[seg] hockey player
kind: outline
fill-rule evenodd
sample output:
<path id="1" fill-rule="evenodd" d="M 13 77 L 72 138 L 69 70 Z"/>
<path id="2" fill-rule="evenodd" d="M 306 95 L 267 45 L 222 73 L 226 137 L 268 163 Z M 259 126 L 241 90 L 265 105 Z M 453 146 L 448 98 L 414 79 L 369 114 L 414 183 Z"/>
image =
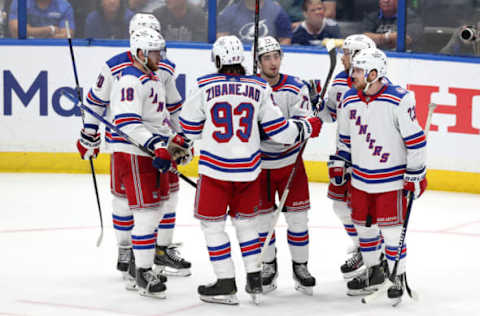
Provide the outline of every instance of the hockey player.
<path id="1" fill-rule="evenodd" d="M 128 278 L 127 272 L 131 254 L 131 231 L 133 227 L 133 215 L 123 199 L 125 195 L 124 188 L 115 186 L 115 166 L 111 163 L 111 191 L 113 195 L 112 204 L 113 225 L 118 245 L 118 252 L 117 269 L 123 273 L 125 278 Z M 175 209 L 178 198 L 178 178 L 175 174 L 169 173 L 171 196 L 162 207 L 166 207 L 165 218 L 160 221 L 157 239 L 157 254 L 155 262 L 165 271 L 167 265 L 174 269 L 183 268 L 185 276 L 189 274 L 190 263 L 176 255 L 175 249 L 170 249 L 166 246 L 171 244 L 175 222 Z M 133 58 L 130 51 L 126 51 L 112 57 L 104 64 L 95 84 L 89 91 L 86 100 L 86 105 L 100 115 L 105 112 L 107 119 L 111 120 L 110 98 L 113 82 L 120 74 L 122 70 L 133 64 Z M 181 108 L 182 100 L 175 85 L 175 64 L 166 59 L 163 52 L 163 57 L 159 64 L 157 75 L 165 85 L 167 108 L 171 115 L 171 120 L 175 132 L 179 132 L 178 117 Z M 99 152 L 100 143 L 99 120 L 85 112 L 84 124 L 80 138 L 77 143 L 77 147 L 83 159 L 96 158 Z M 142 27 L 150 28 L 160 33 L 160 24 L 154 15 L 139 13 L 132 17 L 129 27 L 130 34 Z M 106 128 L 105 138 L 108 145 L 117 142 L 118 135 Z"/>
<path id="2" fill-rule="evenodd" d="M 346 232 L 352 240 L 353 248 L 353 254 L 340 268 L 345 279 L 350 279 L 362 273 L 364 270 L 363 260 L 360 252 L 357 232 L 352 222 L 351 215 L 351 210 L 347 202 L 348 190 L 350 183 L 350 166 L 344 166 L 344 162 L 335 160 L 335 156 L 332 156 L 328 163 L 330 182 L 328 192 L 328 196 L 333 202 L 333 210 L 344 226 Z M 341 60 L 344 67 L 343 71 L 337 74 L 328 92 L 326 101 L 319 115 L 324 122 L 334 122 L 338 119 L 337 117 L 341 112 L 336 113 L 345 92 L 352 88 L 351 67 L 352 59 L 360 50 L 368 48 L 376 48 L 375 44 L 368 36 L 361 34 L 355 34 L 347 37 L 344 42 L 342 49 L 343 53 Z M 338 146 L 338 130 L 337 132 L 337 148 Z"/>
<path id="3" fill-rule="evenodd" d="M 261 270 L 257 262 L 257 257 L 260 252 L 260 244 L 255 225 L 260 193 L 260 181 L 259 177 L 261 160 L 259 123 L 266 135 L 277 142 L 290 144 L 317 136 L 321 127 L 321 121 L 317 118 L 294 120 L 286 120 L 272 101 L 271 90 L 266 81 L 255 76 L 246 76 L 244 67 L 240 64 L 244 61 L 244 50 L 241 42 L 236 36 L 226 36 L 218 38 L 212 49 L 212 59 L 219 73 L 204 76 L 197 79 L 198 90 L 184 103 L 180 118 L 181 124 L 187 136 L 193 139 L 201 138 L 201 145 L 199 165 L 199 176 L 195 205 L 195 217 L 199 219 L 204 233 L 209 254 L 217 279 L 213 284 L 199 286 L 198 291 L 201 299 L 208 302 L 231 304 L 238 304 L 234 265 L 231 256 L 229 236 L 225 232 L 226 219 L 229 214 L 237 233 L 247 276 L 246 291 L 253 296 L 254 301 L 258 303 L 258 296 L 262 291 Z"/>
<path id="4" fill-rule="evenodd" d="M 346 283 L 350 291 L 368 291 L 377 287 L 385 281 L 384 267 L 380 264 L 381 240 L 377 232 L 367 227 L 378 225 L 382 232 L 385 243 L 385 253 L 390 271 L 393 269 L 407 205 L 405 192 L 411 192 L 416 199 L 423 193 L 427 185 L 426 175 L 426 139 L 423 131 L 417 121 L 415 111 L 415 100 L 413 94 L 400 87 L 381 80 L 387 73 L 387 59 L 383 52 L 375 48 L 368 48 L 361 51 L 354 56 L 352 64 L 353 70 L 352 76 L 354 89 L 347 91 L 344 95 L 338 120 L 338 128 L 340 143 L 337 158 L 352 166 L 351 195 L 352 219 L 358 234 L 361 253 L 367 269 L 364 274 Z M 401 251 L 398 272 L 394 285 L 388 289 L 388 298 L 399 299 L 404 293 L 406 244 Z"/>
<path id="5" fill-rule="evenodd" d="M 309 295 L 313 294 L 315 279 L 309 272 L 307 267 L 309 238 L 308 233 L 308 211 L 310 207 L 308 184 L 308 180 L 304 166 L 303 159 L 296 157 L 302 154 L 303 142 L 296 142 L 291 145 L 285 145 L 268 139 L 261 142 L 262 156 L 262 170 L 260 177 L 261 196 L 259 211 L 260 215 L 257 220 L 259 236 L 262 247 L 267 247 L 263 260 L 262 279 L 264 293 L 268 293 L 276 288 L 276 279 L 278 275 L 275 240 L 275 231 L 268 246 L 263 244 L 268 234 L 272 224 L 275 207 L 275 192 L 281 197 L 291 172 L 295 164 L 298 164 L 285 205 L 283 210 L 288 227 L 287 232 L 287 238 L 292 260 L 293 278 L 296 284 L 295 288 Z M 258 59 L 261 77 L 269 83 L 272 89 L 273 100 L 286 118 L 304 118 L 312 115 L 308 87 L 296 77 L 280 73 L 282 54 L 281 46 L 276 39 L 270 36 L 258 38 Z"/>

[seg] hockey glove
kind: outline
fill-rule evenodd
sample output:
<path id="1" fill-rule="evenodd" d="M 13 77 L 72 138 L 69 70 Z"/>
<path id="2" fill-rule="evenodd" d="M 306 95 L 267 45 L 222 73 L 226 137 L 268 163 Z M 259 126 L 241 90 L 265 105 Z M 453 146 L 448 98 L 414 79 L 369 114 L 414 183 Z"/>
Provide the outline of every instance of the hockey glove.
<path id="1" fill-rule="evenodd" d="M 341 186 L 345 185 L 348 180 L 350 179 L 350 175 L 348 171 L 348 163 L 344 160 L 337 156 L 331 155 L 327 164 L 328 168 L 330 181 L 333 185 L 337 186 Z"/>
<path id="2" fill-rule="evenodd" d="M 190 161 L 193 156 L 193 142 L 181 134 L 177 134 L 170 138 L 167 145 L 167 150 L 171 155 L 173 160 L 178 163 L 188 160 L 188 156 L 191 156 Z"/>
<path id="3" fill-rule="evenodd" d="M 409 170 L 407 169 L 404 175 L 404 190 L 408 192 L 412 192 L 415 200 L 422 195 L 425 190 L 427 186 L 426 172 L 426 168 L 424 167 L 418 170 Z"/>
<path id="4" fill-rule="evenodd" d="M 313 80 L 308 80 L 304 81 L 304 82 L 308 88 L 309 92 L 309 95 L 312 105 L 314 105 L 318 103 L 319 96 L 322 89 L 321 86 L 321 81 L 318 79 L 311 79 Z"/>
<path id="5" fill-rule="evenodd" d="M 293 121 L 296 125 L 299 131 L 299 135 L 296 140 L 296 142 L 302 142 L 309 138 L 313 138 L 318 136 L 320 132 L 322 125 L 322 121 L 317 117 L 311 117 L 307 119 L 293 120 Z"/>
<path id="6" fill-rule="evenodd" d="M 168 172 L 171 166 L 171 156 L 169 152 L 164 148 L 163 147 L 155 149 L 154 154 L 155 152 L 155 156 L 152 163 L 155 168 L 159 170 L 163 173 Z"/>
<path id="7" fill-rule="evenodd" d="M 77 148 L 80 154 L 82 159 L 87 160 L 91 158 L 96 158 L 98 154 L 101 141 L 100 137 L 100 133 L 92 134 L 88 134 L 83 128 L 80 133 L 81 135 L 77 142 Z"/>

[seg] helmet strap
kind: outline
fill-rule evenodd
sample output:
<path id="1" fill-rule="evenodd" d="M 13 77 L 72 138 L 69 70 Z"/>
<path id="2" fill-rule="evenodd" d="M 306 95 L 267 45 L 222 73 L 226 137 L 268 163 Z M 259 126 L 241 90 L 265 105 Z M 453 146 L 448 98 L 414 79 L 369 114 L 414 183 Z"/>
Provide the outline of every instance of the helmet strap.
<path id="1" fill-rule="evenodd" d="M 364 75 L 365 76 L 366 84 L 365 88 L 363 90 L 364 93 L 366 93 L 366 91 L 370 88 L 372 84 L 379 80 L 378 73 L 377 76 L 374 80 L 370 82 L 368 81 L 368 77 L 371 72 L 371 70 L 369 73 Z"/>
<path id="2" fill-rule="evenodd" d="M 145 69 L 146 70 L 150 72 L 154 72 L 148 67 L 148 50 L 142 50 L 144 49 L 140 50 L 143 52 L 145 61 L 140 60 L 140 59 L 136 53 L 134 57 Z"/>

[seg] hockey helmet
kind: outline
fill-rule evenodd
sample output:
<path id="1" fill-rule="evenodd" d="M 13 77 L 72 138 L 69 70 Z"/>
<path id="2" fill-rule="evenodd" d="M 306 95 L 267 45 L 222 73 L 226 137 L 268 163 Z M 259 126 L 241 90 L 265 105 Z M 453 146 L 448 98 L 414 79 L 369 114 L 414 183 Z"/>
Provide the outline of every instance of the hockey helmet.
<path id="1" fill-rule="evenodd" d="M 376 48 L 368 48 L 359 51 L 353 58 L 352 64 L 352 68 L 359 68 L 365 70 L 365 78 L 373 70 L 377 70 L 377 79 L 384 78 L 387 74 L 387 58 L 384 52 Z"/>
<path id="2" fill-rule="evenodd" d="M 347 37 L 346 38 L 343 43 L 342 48 L 343 51 L 347 50 L 350 54 L 350 61 L 352 61 L 353 56 L 361 50 L 363 49 L 372 48 L 376 48 L 376 45 L 374 41 L 367 36 L 363 34 L 354 34 Z"/>
<path id="3" fill-rule="evenodd" d="M 221 66 L 228 65 L 241 64 L 244 60 L 244 48 L 242 43 L 237 37 L 233 35 L 223 36 L 218 38 L 213 45 L 211 54 L 212 62 L 214 62 L 218 70 L 223 67 Z"/>
<path id="4" fill-rule="evenodd" d="M 133 32 L 130 38 L 130 51 L 137 61 L 141 63 L 146 66 L 148 59 L 148 55 L 149 51 L 160 51 L 161 53 L 165 51 L 165 41 L 161 34 L 154 30 L 149 28 L 140 28 Z M 142 62 L 138 57 L 138 50 L 141 49 L 145 57 L 145 62 Z"/>
<path id="5" fill-rule="evenodd" d="M 141 28 L 149 28 L 154 30 L 158 32 L 159 34 L 161 31 L 161 26 L 159 22 L 155 16 L 151 14 L 147 13 L 136 13 L 131 19 L 129 25 L 129 34 L 131 35 L 137 30 Z"/>
<path id="6" fill-rule="evenodd" d="M 271 52 L 275 51 L 279 51 L 280 55 L 282 55 L 282 51 L 281 47 L 279 43 L 274 37 L 270 36 L 266 36 L 264 37 L 260 37 L 258 40 L 258 52 L 257 57 L 260 61 L 260 57 L 265 54 Z"/>

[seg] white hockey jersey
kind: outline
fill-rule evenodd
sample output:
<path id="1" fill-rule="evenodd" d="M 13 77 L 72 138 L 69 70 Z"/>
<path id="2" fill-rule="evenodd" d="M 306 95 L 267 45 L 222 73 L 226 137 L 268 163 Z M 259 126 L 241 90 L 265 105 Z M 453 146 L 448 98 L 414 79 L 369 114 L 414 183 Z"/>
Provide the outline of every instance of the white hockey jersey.
<path id="1" fill-rule="evenodd" d="M 272 87 L 272 94 L 274 102 L 280 109 L 284 117 L 288 119 L 290 118 L 295 119 L 305 118 L 312 115 L 312 111 L 309 96 L 308 87 L 299 79 L 293 76 L 280 74 L 280 79 L 278 83 Z M 278 169 L 293 164 L 296 160 L 296 154 L 301 148 L 302 143 L 298 142 L 291 145 L 280 144 L 271 140 L 261 141 L 262 157 L 262 169 Z"/>
<path id="2" fill-rule="evenodd" d="M 258 123 L 260 123 L 267 136 L 278 143 L 291 144 L 297 140 L 298 130 L 295 123 L 288 121 L 283 117 L 280 109 L 273 104 L 271 89 L 265 80 L 255 76 L 237 76 L 222 74 L 210 74 L 197 79 L 198 89 L 184 104 L 180 117 L 180 123 L 187 137 L 194 139 L 201 139 L 200 144 L 199 174 L 203 174 L 216 179 L 228 181 L 252 181 L 257 178 L 261 170 L 260 133 Z"/>
<path id="3" fill-rule="evenodd" d="M 162 81 L 153 73 L 148 75 L 132 65 L 122 70 L 120 78 L 113 85 L 111 101 L 111 115 L 115 126 L 128 135 L 138 143 L 153 151 L 157 140 L 156 136 L 160 136 L 164 146 L 173 133 L 167 121 L 169 119 L 169 113 L 166 107 L 165 96 L 165 91 Z M 110 141 L 114 152 L 124 152 L 144 156 L 150 156 L 135 146 L 130 144 L 119 135 L 112 133 L 110 137 Z"/>
<path id="4" fill-rule="evenodd" d="M 127 51 L 116 55 L 105 62 L 98 76 L 95 85 L 89 91 L 86 98 L 86 105 L 100 115 L 105 114 L 108 121 L 112 119 L 109 106 L 111 97 L 113 81 L 120 77 L 121 73 L 124 69 L 133 65 L 134 58 L 129 51 Z M 166 93 L 166 99 L 167 107 L 171 115 L 171 119 L 173 127 L 178 133 L 181 130 L 178 122 L 178 116 L 180 112 L 182 103 L 182 99 L 175 85 L 175 64 L 167 59 L 159 62 L 159 69 L 156 73 L 158 77 L 164 85 Z M 87 112 L 85 112 L 84 127 L 88 133 L 92 134 L 96 133 L 99 127 L 99 121 Z M 112 143 L 113 139 L 118 136 L 106 127 L 105 137 L 106 143 Z"/>
<path id="5" fill-rule="evenodd" d="M 415 111 L 415 100 L 413 94 L 398 86 L 385 84 L 378 94 L 371 96 L 366 96 L 363 92 L 352 89 L 346 92 L 343 98 L 338 118 L 339 146 L 337 154 L 352 162 L 352 185 L 356 188 L 371 193 L 385 192 L 397 190 L 403 188 L 403 176 L 406 169 L 416 171 L 425 167 L 426 159 L 426 139 L 423 131 L 417 121 Z"/>

